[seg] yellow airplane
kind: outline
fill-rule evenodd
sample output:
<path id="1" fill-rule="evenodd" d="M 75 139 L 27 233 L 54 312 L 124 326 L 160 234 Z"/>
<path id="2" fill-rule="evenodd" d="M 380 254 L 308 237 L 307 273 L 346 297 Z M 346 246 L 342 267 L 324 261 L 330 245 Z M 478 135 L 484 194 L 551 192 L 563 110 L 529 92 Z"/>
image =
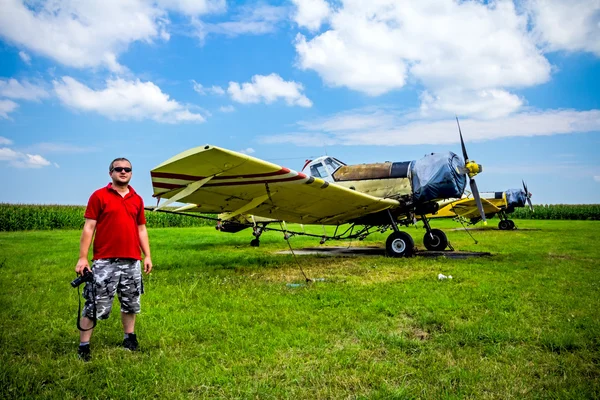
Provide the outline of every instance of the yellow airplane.
<path id="1" fill-rule="evenodd" d="M 512 189 L 502 192 L 495 192 L 488 196 L 484 193 L 481 198 L 485 216 L 488 218 L 498 215 L 500 219 L 498 226 L 499 230 L 511 230 L 516 228 L 514 221 L 508 218 L 508 214 L 512 213 L 516 207 L 525 207 L 527 203 L 531 211 L 534 212 L 533 206 L 531 200 L 532 194 L 528 191 L 527 186 L 523 180 L 523 189 Z M 461 217 L 467 219 L 471 225 L 480 221 L 481 217 L 474 198 L 467 196 L 460 199 L 440 202 L 440 207 L 437 213 L 427 215 L 428 219 L 439 218 L 450 218 Z"/>
<path id="2" fill-rule="evenodd" d="M 469 160 L 459 126 L 459 131 L 464 160 L 452 152 L 433 153 L 415 161 L 352 165 L 347 165 L 332 157 L 326 156 L 306 163 L 302 173 L 237 152 L 210 145 L 193 148 L 174 156 L 151 170 L 154 197 L 167 200 L 154 209 L 159 211 L 175 201 L 188 204 L 173 211 L 221 214 L 223 230 L 227 231 L 227 222 L 232 220 L 231 231 L 240 227 L 239 219 L 257 217 L 294 223 L 338 226 L 351 224 L 345 232 L 331 236 L 324 235 L 321 240 L 363 238 L 372 233 L 393 229 L 386 242 L 386 253 L 391 257 L 411 256 L 414 250 L 414 241 L 409 234 L 399 230 L 398 225 L 411 225 L 415 215 L 420 215 L 426 226 L 426 247 L 442 251 L 447 245 L 447 239 L 441 230 L 431 230 L 425 216 L 438 210 L 438 200 L 462 197 L 468 176 L 472 192 L 477 200 L 479 195 L 474 178 L 482 169 L 481 165 Z M 246 220 L 255 226 L 256 246 L 261 232 L 256 221 Z M 486 220 L 480 203 L 481 219 Z"/>

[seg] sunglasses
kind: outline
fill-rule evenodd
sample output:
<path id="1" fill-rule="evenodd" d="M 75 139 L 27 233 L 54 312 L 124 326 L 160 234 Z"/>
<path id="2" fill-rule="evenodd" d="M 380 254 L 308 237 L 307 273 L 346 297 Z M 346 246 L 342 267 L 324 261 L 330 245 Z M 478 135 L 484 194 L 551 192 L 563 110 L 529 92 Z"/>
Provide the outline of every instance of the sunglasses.
<path id="1" fill-rule="evenodd" d="M 127 173 L 131 172 L 132 170 L 132 168 L 126 167 L 114 167 L 111 171 L 111 172 L 113 171 L 120 172 L 118 173 L 125 171 Z"/>

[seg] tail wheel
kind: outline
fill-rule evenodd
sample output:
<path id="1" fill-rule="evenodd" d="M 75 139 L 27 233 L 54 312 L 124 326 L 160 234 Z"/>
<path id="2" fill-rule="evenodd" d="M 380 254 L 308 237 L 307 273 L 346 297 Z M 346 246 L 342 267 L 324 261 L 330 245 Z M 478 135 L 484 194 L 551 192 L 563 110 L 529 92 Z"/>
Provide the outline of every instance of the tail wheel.
<path id="1" fill-rule="evenodd" d="M 390 257 L 408 257 L 412 256 L 414 248 L 414 242 L 411 236 L 407 232 L 397 231 L 399 232 L 394 232 L 389 235 L 386 242 L 386 255 Z"/>
<path id="2" fill-rule="evenodd" d="M 424 245 L 428 250 L 433 251 L 441 251 L 445 249 L 448 245 L 448 240 L 446 234 L 442 230 L 438 229 L 432 229 L 430 233 L 429 232 L 425 234 L 423 239 Z"/>
<path id="3" fill-rule="evenodd" d="M 257 238 L 252 240 L 251 239 L 250 245 L 253 247 L 259 247 L 260 243 L 259 239 Z"/>
<path id="4" fill-rule="evenodd" d="M 510 226 L 509 220 L 501 220 L 498 225 L 498 228 L 501 230 L 509 230 L 511 225 Z"/>

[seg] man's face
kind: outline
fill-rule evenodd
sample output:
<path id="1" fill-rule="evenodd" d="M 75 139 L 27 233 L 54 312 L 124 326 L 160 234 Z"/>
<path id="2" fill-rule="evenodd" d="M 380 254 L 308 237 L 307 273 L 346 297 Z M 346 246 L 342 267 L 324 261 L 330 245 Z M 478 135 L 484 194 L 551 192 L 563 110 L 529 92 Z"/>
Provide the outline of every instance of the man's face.
<path id="1" fill-rule="evenodd" d="M 113 163 L 113 168 L 110 175 L 113 181 L 113 184 L 121 186 L 126 185 L 130 182 L 132 175 L 131 168 L 131 164 L 126 161 L 117 161 Z M 126 172 L 124 168 L 128 168 L 130 172 Z"/>

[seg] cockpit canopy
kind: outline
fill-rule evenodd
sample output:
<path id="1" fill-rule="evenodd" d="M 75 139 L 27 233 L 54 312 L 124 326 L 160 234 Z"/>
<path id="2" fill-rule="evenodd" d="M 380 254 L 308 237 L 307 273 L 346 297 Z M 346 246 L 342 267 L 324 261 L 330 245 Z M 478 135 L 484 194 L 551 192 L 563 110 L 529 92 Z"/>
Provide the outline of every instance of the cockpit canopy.
<path id="1" fill-rule="evenodd" d="M 307 175 L 319 178 L 329 182 L 334 182 L 333 175 L 339 168 L 346 165 L 346 164 L 335 158 L 330 156 L 323 156 L 313 160 L 308 160 L 301 171 Z"/>

